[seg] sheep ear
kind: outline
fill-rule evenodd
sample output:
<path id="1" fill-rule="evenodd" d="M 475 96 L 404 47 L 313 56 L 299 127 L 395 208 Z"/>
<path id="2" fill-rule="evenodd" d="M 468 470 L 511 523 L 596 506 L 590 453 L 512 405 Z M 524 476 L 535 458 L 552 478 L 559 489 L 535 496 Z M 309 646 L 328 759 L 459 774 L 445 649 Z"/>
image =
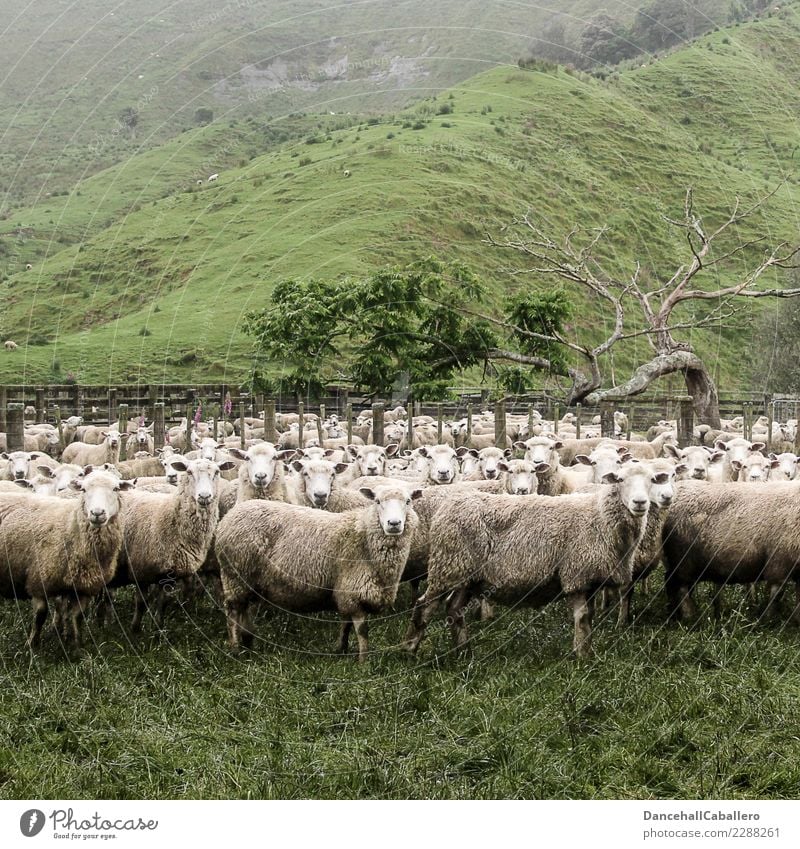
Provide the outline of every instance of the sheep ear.
<path id="1" fill-rule="evenodd" d="M 91 464 L 89 465 L 84 466 L 82 474 L 84 475 L 88 475 L 92 472 L 94 467 Z"/>
<path id="2" fill-rule="evenodd" d="M 23 479 L 15 479 L 13 482 L 21 488 L 26 489 L 33 489 L 34 485 L 30 481 Z"/>
<path id="3" fill-rule="evenodd" d="M 661 485 L 666 484 L 670 478 L 670 474 L 665 472 L 657 474 L 653 476 L 652 481 L 654 484 Z"/>
<path id="4" fill-rule="evenodd" d="M 777 468 L 780 466 L 780 462 L 776 457 L 775 459 L 774 455 L 770 463 L 770 468 Z"/>
<path id="5" fill-rule="evenodd" d="M 582 454 L 576 455 L 575 459 L 578 463 L 589 466 L 593 465 L 593 462 L 589 456 Z"/>
<path id="6" fill-rule="evenodd" d="M 219 470 L 222 471 L 227 471 L 236 468 L 236 464 L 231 460 L 227 460 L 218 464 Z"/>
<path id="7" fill-rule="evenodd" d="M 710 463 L 716 463 L 721 462 L 724 458 L 724 453 L 719 451 L 714 451 L 710 457 Z"/>
<path id="8" fill-rule="evenodd" d="M 32 452 L 31 451 L 30 457 L 31 459 L 35 459 L 39 457 L 45 456 L 43 453 L 36 451 Z"/>
<path id="9" fill-rule="evenodd" d="M 247 460 L 247 454 L 239 448 L 233 447 L 228 449 L 228 453 L 234 457 L 241 460 Z"/>
<path id="10" fill-rule="evenodd" d="M 610 472 L 603 475 L 602 480 L 603 483 L 610 484 L 620 483 L 622 480 L 621 476 L 614 472 Z"/>
<path id="11" fill-rule="evenodd" d="M 427 450 L 426 446 L 421 446 L 417 449 L 419 454 L 419 455 L 426 458 L 429 456 Z"/>
<path id="12" fill-rule="evenodd" d="M 714 448 L 724 451 L 727 449 L 727 443 L 723 440 L 717 440 L 714 444 Z"/>
<path id="13" fill-rule="evenodd" d="M 456 449 L 456 453 L 457 457 L 461 458 L 465 456 L 469 451 L 469 450 L 471 450 L 464 446 L 463 446 Z"/>
<path id="14" fill-rule="evenodd" d="M 506 448 L 503 453 L 503 456 L 507 458 L 511 458 L 513 455 L 513 450 L 509 448 Z"/>
<path id="15" fill-rule="evenodd" d="M 278 452 L 276 456 L 278 459 L 285 462 L 296 456 L 297 452 L 295 449 L 287 449 Z"/>
<path id="16" fill-rule="evenodd" d="M 349 464 L 341 462 L 334 465 L 334 471 L 338 474 L 342 473 L 349 468 Z"/>
<path id="17" fill-rule="evenodd" d="M 347 452 L 351 457 L 356 458 L 358 451 L 358 447 L 353 444 L 349 444 L 346 449 Z"/>
<path id="18" fill-rule="evenodd" d="M 776 460 L 777 458 L 775 453 L 773 452 L 771 452 L 768 456 L 769 459 L 772 460 Z"/>
<path id="19" fill-rule="evenodd" d="M 520 451 L 525 451 L 527 448 L 526 443 L 521 441 L 517 441 L 513 443 L 513 448 Z"/>
<path id="20" fill-rule="evenodd" d="M 0 458 L 1 458 L 8 461 L 9 457 L 8 453 L 4 452 L 1 455 L 0 453 Z"/>
<path id="21" fill-rule="evenodd" d="M 399 443 L 392 443 L 386 446 L 385 451 L 387 457 L 393 457 L 397 452 L 399 448 Z"/>
<path id="22" fill-rule="evenodd" d="M 681 464 L 676 465 L 675 470 L 677 474 L 681 474 L 687 471 L 688 471 L 688 465 L 684 463 L 679 463 Z"/>
<path id="23" fill-rule="evenodd" d="M 740 461 L 736 460 L 732 460 L 731 462 L 731 466 L 734 470 L 738 472 L 739 471 L 743 468 L 743 464 Z"/>
<path id="24" fill-rule="evenodd" d="M 423 493 L 423 488 L 416 488 L 412 491 L 410 496 L 412 500 L 416 500 L 422 497 Z"/>
<path id="25" fill-rule="evenodd" d="M 534 471 L 538 474 L 546 474 L 551 468 L 550 464 L 546 463 L 538 463 L 535 467 Z"/>
<path id="26" fill-rule="evenodd" d="M 667 454 L 670 454 L 677 459 L 681 459 L 681 453 L 679 449 L 674 445 L 669 443 L 665 443 L 664 447 L 666 450 Z"/>
<path id="27" fill-rule="evenodd" d="M 626 451 L 619 454 L 620 462 L 622 463 L 629 462 L 633 460 L 633 455 Z"/>
<path id="28" fill-rule="evenodd" d="M 123 491 L 127 491 L 131 490 L 135 487 L 137 480 L 135 477 L 133 480 L 121 480 L 116 488 L 118 490 Z"/>
<path id="29" fill-rule="evenodd" d="M 561 440 L 556 440 L 553 445 L 553 449 L 557 450 L 563 447 L 563 442 L 559 441 Z"/>
<path id="30" fill-rule="evenodd" d="M 171 467 L 175 470 L 181 472 L 185 472 L 188 470 L 188 466 L 185 462 L 178 460 L 171 462 Z"/>
<path id="31" fill-rule="evenodd" d="M 374 501 L 375 499 L 375 495 L 374 490 L 368 487 L 360 487 L 359 491 L 361 495 L 369 500 Z"/>
<path id="32" fill-rule="evenodd" d="M 509 468 L 508 464 L 502 460 L 497 463 L 497 467 L 500 471 L 507 472 L 508 472 Z"/>
<path id="33" fill-rule="evenodd" d="M 763 450 L 766 446 L 766 444 L 762 442 L 756 442 L 752 444 L 751 449 L 752 452 L 759 452 Z"/>
<path id="34" fill-rule="evenodd" d="M 304 466 L 302 460 L 296 460 L 291 463 L 292 468 L 298 473 L 303 471 Z"/>
<path id="35" fill-rule="evenodd" d="M 82 491 L 83 487 L 81 478 L 76 478 L 69 482 L 69 487 L 74 490 L 78 491 Z"/>
<path id="36" fill-rule="evenodd" d="M 326 449 L 325 448 L 324 455 L 322 456 L 328 457 L 332 456 L 336 453 L 336 449 L 330 448 Z"/>
<path id="37" fill-rule="evenodd" d="M 37 467 L 38 472 L 44 476 L 51 479 L 55 477 L 55 475 L 53 471 L 50 467 L 41 465 Z"/>

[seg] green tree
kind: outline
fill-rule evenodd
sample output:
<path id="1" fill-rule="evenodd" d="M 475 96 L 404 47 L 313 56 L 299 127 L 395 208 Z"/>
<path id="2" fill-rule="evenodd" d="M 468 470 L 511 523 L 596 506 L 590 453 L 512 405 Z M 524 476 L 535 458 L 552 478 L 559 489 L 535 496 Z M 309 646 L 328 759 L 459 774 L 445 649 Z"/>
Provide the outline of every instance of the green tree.
<path id="1" fill-rule="evenodd" d="M 579 39 L 579 46 L 582 56 L 582 65 L 589 66 L 595 64 L 614 64 L 636 55 L 639 51 L 634 43 L 630 32 L 620 21 L 603 12 L 591 18 L 581 32 Z"/>

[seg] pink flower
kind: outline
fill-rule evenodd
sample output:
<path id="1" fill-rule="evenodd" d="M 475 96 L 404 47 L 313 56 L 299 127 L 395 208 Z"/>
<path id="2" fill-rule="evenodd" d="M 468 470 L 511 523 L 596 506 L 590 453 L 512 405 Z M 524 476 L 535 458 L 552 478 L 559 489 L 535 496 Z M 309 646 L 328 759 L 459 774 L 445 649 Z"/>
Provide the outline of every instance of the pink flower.
<path id="1" fill-rule="evenodd" d="M 199 403 L 194 416 L 194 421 L 195 425 L 199 424 L 201 420 L 202 412 L 202 405 Z"/>

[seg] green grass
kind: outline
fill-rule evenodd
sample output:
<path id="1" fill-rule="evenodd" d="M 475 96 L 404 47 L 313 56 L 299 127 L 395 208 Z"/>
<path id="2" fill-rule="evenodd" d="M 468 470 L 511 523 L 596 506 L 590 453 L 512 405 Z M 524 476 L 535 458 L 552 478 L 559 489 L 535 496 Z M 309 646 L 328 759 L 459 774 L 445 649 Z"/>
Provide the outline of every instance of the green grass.
<path id="1" fill-rule="evenodd" d="M 0 332 L 23 347 L 0 360 L 0 381 L 42 382 L 71 371 L 82 381 L 241 381 L 250 373 L 250 343 L 240 330 L 243 313 L 266 304 L 273 284 L 284 277 L 359 275 L 385 263 L 404 263 L 431 253 L 468 262 L 488 283 L 495 303 L 523 283 L 506 272 L 521 260 L 487 248 L 480 239 L 528 207 L 553 234 L 565 233 L 574 225 L 611 227 L 604 258 L 611 270 L 626 277 L 640 258 L 645 279 L 661 281 L 685 258 L 685 243 L 663 223 L 662 215 L 680 215 L 685 187 L 691 184 L 708 227 L 720 222 L 737 195 L 752 200 L 786 181 L 768 207 L 735 236 L 767 231 L 772 241 L 796 240 L 799 191 L 794 151 L 800 70 L 792 59 L 800 45 L 800 19 L 797 3 L 773 18 L 714 33 L 648 67 L 625 72 L 607 82 L 570 74 L 493 69 L 403 113 L 328 133 L 320 118 L 297 118 L 293 132 L 309 134 L 262 154 L 221 172 L 219 183 L 195 185 L 197 162 L 220 141 L 219 127 L 196 130 L 83 182 L 80 193 L 16 212 L 0 226 L 3 250 L 22 264 L 30 253 L 35 268 L 14 274 L 2 284 L 4 303 Z M 749 387 L 753 351 L 763 340 L 753 326 L 764 305 L 755 303 L 720 327 L 690 336 L 702 356 L 718 366 L 725 391 Z M 612 319 L 586 301 L 573 330 L 576 336 L 599 336 Z M 641 337 L 615 349 L 614 367 L 620 375 L 650 354 Z M 251 150 L 264 127 L 231 129 L 234 145 Z M 750 251 L 722 282 L 735 280 L 757 256 Z M 436 115 L 443 101 L 453 106 L 453 114 Z M 779 283 L 777 275 L 764 275 L 766 285 Z"/>
<path id="2" fill-rule="evenodd" d="M 29 605 L 0 607 L 2 678 L 0 697 L 0 798 L 404 798 L 795 798 L 800 775 L 797 628 L 757 623 L 758 609 L 747 606 L 739 592 L 728 591 L 731 608 L 717 626 L 708 620 L 696 630 L 662 625 L 662 599 L 652 598 L 634 628 L 620 632 L 607 620 L 595 630 L 596 659 L 579 664 L 568 658 L 572 620 L 562 602 L 539 611 L 498 609 L 496 621 L 472 625 L 472 656 L 452 657 L 444 623 L 436 619 L 417 659 L 406 658 L 397 647 L 407 620 L 403 611 L 373 621 L 370 641 L 375 654 L 366 666 L 331 654 L 337 627 L 332 617 L 260 616 L 255 650 L 235 658 L 224 648 L 224 616 L 205 599 L 175 611 L 161 639 L 152 631 L 133 639 L 116 624 L 101 630 L 90 620 L 88 647 L 77 662 L 67 660 L 54 635 L 46 633 L 42 649 L 30 656 L 23 641 Z M 132 609 L 123 592 L 118 614 L 127 622 Z"/>

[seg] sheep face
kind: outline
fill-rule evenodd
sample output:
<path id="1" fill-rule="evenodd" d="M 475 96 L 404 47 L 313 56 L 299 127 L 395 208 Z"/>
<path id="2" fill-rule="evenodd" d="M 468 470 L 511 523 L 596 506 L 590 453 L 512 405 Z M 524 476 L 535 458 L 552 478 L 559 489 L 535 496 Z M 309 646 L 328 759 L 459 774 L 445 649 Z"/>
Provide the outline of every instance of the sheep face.
<path id="1" fill-rule="evenodd" d="M 230 449 L 231 454 L 245 462 L 248 477 L 251 485 L 256 489 L 266 489 L 274 479 L 278 463 L 294 455 L 294 450 L 277 452 L 271 443 L 261 443 L 251 447 L 248 451 L 244 452 L 239 449 Z"/>
<path id="2" fill-rule="evenodd" d="M 674 484 L 677 478 L 677 469 L 667 461 L 662 459 L 641 464 L 650 471 L 650 504 L 657 509 L 666 509 L 671 505 L 674 497 Z"/>
<path id="3" fill-rule="evenodd" d="M 708 480 L 709 465 L 719 463 L 724 459 L 724 453 L 717 450 L 704 447 L 688 447 L 681 450 L 672 445 L 667 445 L 666 449 L 669 454 L 677 459 L 679 463 L 679 479 Z"/>
<path id="4" fill-rule="evenodd" d="M 103 431 L 102 430 L 101 435 L 106 443 L 112 448 L 118 447 L 121 439 L 121 435 L 119 431 L 114 429 L 115 430 Z"/>
<path id="5" fill-rule="evenodd" d="M 178 469 L 173 466 L 174 461 L 188 463 L 188 461 L 181 455 L 171 451 L 166 454 L 162 454 L 160 460 L 165 472 L 166 482 L 172 485 L 177 485 L 180 473 Z"/>
<path id="6" fill-rule="evenodd" d="M 462 447 L 457 450 L 457 455 L 460 459 L 462 476 L 466 477 L 472 474 L 479 469 L 479 453 L 474 449 L 467 449 Z"/>
<path id="7" fill-rule="evenodd" d="M 106 471 L 98 470 L 89 472 L 85 477 L 75 479 L 70 483 L 70 487 L 82 493 L 83 510 L 89 524 L 97 528 L 104 526 L 119 513 L 119 492 L 134 488 L 134 481 L 123 481 Z"/>
<path id="8" fill-rule="evenodd" d="M 385 474 L 387 458 L 395 455 L 399 446 L 395 442 L 385 448 L 375 445 L 349 446 L 348 451 L 352 457 L 357 469 L 358 476 L 373 476 Z"/>
<path id="9" fill-rule="evenodd" d="M 526 461 L 516 460 L 511 461 L 501 461 L 498 465 L 499 470 L 506 473 L 507 477 L 507 488 L 511 494 L 518 495 L 527 495 L 537 492 L 538 484 L 538 480 L 533 465 Z"/>
<path id="10" fill-rule="evenodd" d="M 547 463 L 554 469 L 558 466 L 559 460 L 558 450 L 562 444 L 561 442 L 550 438 L 546 436 L 536 436 L 523 443 L 515 443 L 514 447 L 525 451 L 524 459 L 534 465 L 542 463 Z"/>
<path id="11" fill-rule="evenodd" d="M 54 494 L 64 491 L 69 488 L 73 480 L 83 477 L 85 473 L 81 467 L 71 464 L 64 464 L 53 470 L 46 466 L 37 466 L 39 474 L 43 479 L 49 480 L 52 490 Z"/>
<path id="12" fill-rule="evenodd" d="M 650 489 L 652 485 L 652 476 L 648 468 L 642 464 L 630 464 L 624 468 L 608 473 L 602 483 L 618 485 L 618 497 L 623 506 L 634 516 L 639 517 L 644 516 L 648 512 L 650 501 Z"/>
<path id="13" fill-rule="evenodd" d="M 786 452 L 778 455 L 771 454 L 769 459 L 777 461 L 778 465 L 772 467 L 770 474 L 770 480 L 794 480 L 798 474 L 798 464 L 800 460 L 796 454 L 790 452 Z"/>
<path id="14" fill-rule="evenodd" d="M 778 461 L 767 458 L 760 454 L 752 454 L 742 461 L 732 460 L 731 465 L 737 475 L 736 481 L 746 483 L 764 483 L 768 480 L 772 468 L 779 466 Z"/>
<path id="15" fill-rule="evenodd" d="M 219 464 L 200 458 L 189 462 L 173 460 L 173 467 L 179 471 L 186 473 L 188 490 L 191 498 L 203 509 L 208 509 L 216 502 L 221 471 L 233 468 L 235 464 L 231 461 L 226 461 Z"/>
<path id="16" fill-rule="evenodd" d="M 292 465 L 293 469 L 300 475 L 300 486 L 306 501 L 314 507 L 321 509 L 327 506 L 336 474 L 342 472 L 347 468 L 346 464 L 339 464 L 335 465 L 325 460 L 296 460 Z"/>
<path id="17" fill-rule="evenodd" d="M 411 491 L 403 487 L 381 486 L 376 488 L 366 487 L 361 487 L 359 491 L 366 498 L 375 502 L 379 521 L 383 531 L 388 536 L 394 536 L 401 535 L 404 531 L 408 511 L 412 501 L 422 496 L 422 490 L 418 488 Z"/>
<path id="18" fill-rule="evenodd" d="M 498 465 L 511 454 L 510 450 L 504 451 L 498 448 L 489 447 L 479 451 L 478 468 L 482 477 L 487 480 L 493 480 L 498 478 L 501 470 Z"/>
<path id="19" fill-rule="evenodd" d="M 737 437 L 726 442 L 718 440 L 714 447 L 719 450 L 724 451 L 733 466 L 734 461 L 743 463 L 752 452 L 759 452 L 765 447 L 764 444 L 759 442 L 753 443 L 746 439 Z"/>
<path id="20" fill-rule="evenodd" d="M 146 427 L 138 427 L 136 435 L 136 443 L 140 446 L 147 447 L 149 442 L 149 433 Z"/>
<path id="21" fill-rule="evenodd" d="M 576 459 L 580 464 L 592 466 L 593 472 L 593 483 L 600 483 L 604 481 L 605 477 L 611 473 L 617 472 L 622 465 L 631 459 L 630 455 L 623 449 L 622 453 L 614 446 L 601 446 L 592 451 L 590 455 L 577 455 Z"/>
<path id="22" fill-rule="evenodd" d="M 12 480 L 22 480 L 33 475 L 32 462 L 41 455 L 38 453 L 29 453 L 22 451 L 16 451 L 14 452 L 0 454 L 1 458 L 8 461 L 8 469 L 9 475 Z"/>
<path id="23" fill-rule="evenodd" d="M 458 472 L 458 461 L 456 451 L 448 445 L 430 445 L 420 447 L 419 455 L 427 460 L 426 470 L 428 478 L 435 484 L 449 484 L 453 482 Z"/>

